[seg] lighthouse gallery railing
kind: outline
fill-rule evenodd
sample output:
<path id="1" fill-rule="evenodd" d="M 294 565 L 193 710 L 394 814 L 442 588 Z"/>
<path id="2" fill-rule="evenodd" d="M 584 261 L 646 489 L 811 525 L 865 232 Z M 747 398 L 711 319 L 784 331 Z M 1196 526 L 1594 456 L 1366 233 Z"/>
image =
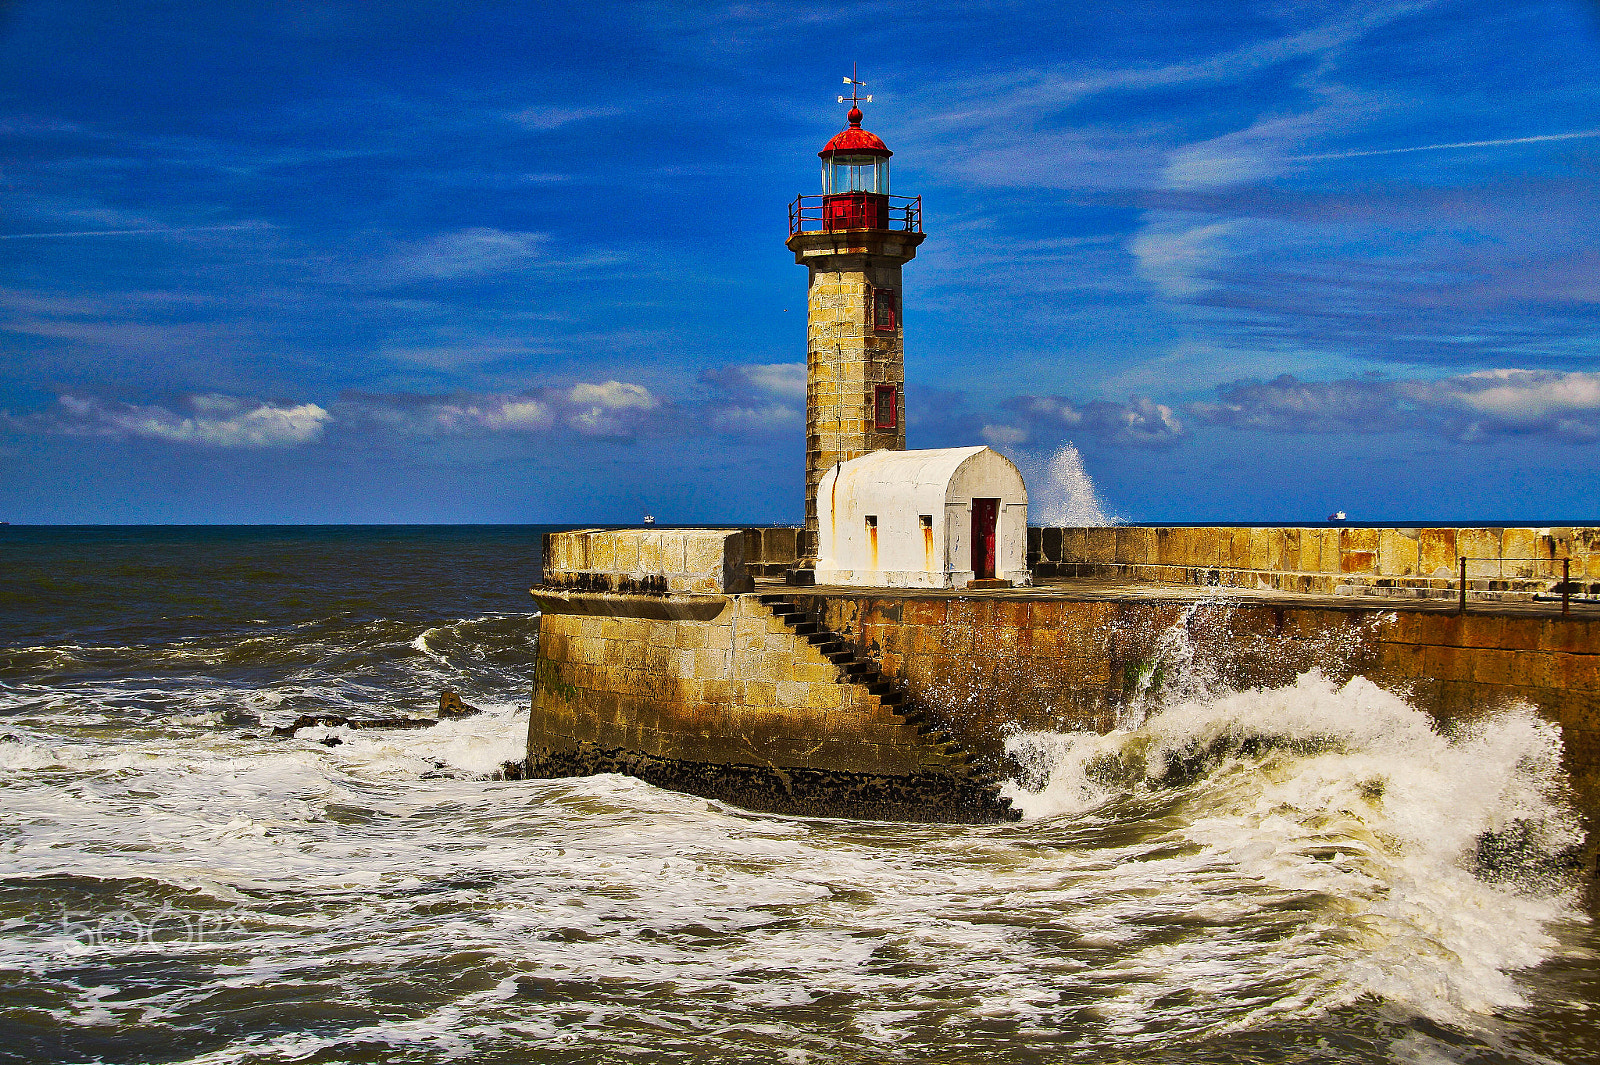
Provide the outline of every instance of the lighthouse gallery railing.
<path id="1" fill-rule="evenodd" d="M 846 193 L 829 196 L 817 195 L 800 195 L 789 207 L 790 236 L 803 232 L 844 231 L 854 229 L 878 229 L 921 233 L 921 197 Z"/>

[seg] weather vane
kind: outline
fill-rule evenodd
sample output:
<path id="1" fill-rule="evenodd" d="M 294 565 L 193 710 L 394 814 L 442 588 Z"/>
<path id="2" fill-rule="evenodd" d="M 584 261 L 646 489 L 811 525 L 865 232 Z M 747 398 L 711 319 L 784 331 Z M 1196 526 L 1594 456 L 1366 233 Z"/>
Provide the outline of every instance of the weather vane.
<path id="1" fill-rule="evenodd" d="M 852 93 L 849 98 L 853 108 L 858 107 L 859 102 L 872 102 L 873 97 L 869 94 L 864 96 L 859 95 L 859 88 L 866 88 L 866 83 L 856 80 L 855 76 L 857 72 L 855 63 L 852 67 L 852 75 L 843 78 L 843 83 L 852 86 Z M 847 98 L 843 95 L 838 95 L 838 102 L 843 103 Z"/>

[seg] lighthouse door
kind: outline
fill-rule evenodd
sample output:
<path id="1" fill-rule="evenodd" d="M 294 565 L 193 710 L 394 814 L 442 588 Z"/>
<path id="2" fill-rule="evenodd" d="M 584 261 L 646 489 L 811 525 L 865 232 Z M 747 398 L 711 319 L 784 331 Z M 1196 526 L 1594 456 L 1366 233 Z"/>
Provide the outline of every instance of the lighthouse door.
<path id="1" fill-rule="evenodd" d="M 995 578 L 996 560 L 997 525 L 1001 500 L 997 498 L 979 498 L 972 501 L 972 544 L 974 577 L 980 580 L 990 580 Z"/>

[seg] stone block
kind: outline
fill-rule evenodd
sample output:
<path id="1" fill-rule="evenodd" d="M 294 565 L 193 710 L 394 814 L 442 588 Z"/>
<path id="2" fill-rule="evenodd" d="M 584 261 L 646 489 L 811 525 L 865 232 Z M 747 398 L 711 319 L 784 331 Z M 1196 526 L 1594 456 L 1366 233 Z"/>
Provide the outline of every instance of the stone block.
<path id="1" fill-rule="evenodd" d="M 706 680 L 730 679 L 732 672 L 732 652 L 707 648 L 696 650 L 694 674 L 697 679 Z"/>
<path id="2" fill-rule="evenodd" d="M 1506 576 L 1534 576 L 1534 566 L 1530 560 L 1538 557 L 1537 544 L 1537 531 L 1527 528 L 1506 528 L 1501 530 L 1500 556 L 1506 561 L 1502 569 Z"/>
<path id="3" fill-rule="evenodd" d="M 661 533 L 644 533 L 637 536 L 637 571 L 645 575 L 659 575 L 663 573 L 661 562 Z"/>
<path id="4" fill-rule="evenodd" d="M 972 598 L 958 598 L 947 601 L 947 624 L 973 630 L 987 627 L 990 619 L 990 605 L 987 600 Z"/>
<path id="5" fill-rule="evenodd" d="M 790 681 L 778 681 L 775 686 L 775 705 L 788 708 L 803 708 L 808 707 L 809 685 L 802 682 Z"/>
<path id="6" fill-rule="evenodd" d="M 1142 563 L 1144 547 L 1146 538 L 1135 534 L 1148 532 L 1150 530 L 1119 527 L 1116 531 L 1116 544 L 1114 561 L 1121 565 Z M 1057 561 L 1074 561 L 1063 554 Z"/>
<path id="7" fill-rule="evenodd" d="M 958 630 L 946 625 L 938 626 L 917 626 L 911 632 L 911 638 L 906 650 L 909 655 L 936 655 L 942 653 L 947 644 L 948 637 Z M 966 629 L 967 636 L 970 641 L 970 629 Z"/>
<path id="8" fill-rule="evenodd" d="M 1472 679 L 1478 683 L 1494 685 L 1512 685 L 1520 682 L 1516 679 L 1515 663 L 1516 655 L 1510 651 L 1480 648 L 1474 650 L 1470 657 L 1471 661 Z"/>
<path id="9" fill-rule="evenodd" d="M 1423 675 L 1432 680 L 1447 682 L 1468 682 L 1472 680 L 1471 661 L 1458 647 L 1430 645 L 1424 648 L 1423 661 Z"/>
<path id="10" fill-rule="evenodd" d="M 1092 563 L 1109 563 L 1117 553 L 1117 529 L 1106 528 L 1102 529 L 1087 529 L 1085 536 L 1085 546 L 1088 550 L 1088 560 Z"/>
<path id="11" fill-rule="evenodd" d="M 1509 649 L 1532 649 L 1549 650 L 1556 649 L 1549 645 L 1549 631 L 1548 622 L 1543 619 L 1532 617 L 1499 617 L 1498 647 Z"/>
<path id="12" fill-rule="evenodd" d="M 807 707 L 826 711 L 840 708 L 843 700 L 844 690 L 842 686 L 828 681 L 807 683 L 805 695 Z"/>
<path id="13" fill-rule="evenodd" d="M 1322 545 L 1321 530 L 1309 528 L 1297 528 L 1298 553 L 1291 566 L 1296 572 L 1308 574 L 1320 572 Z"/>
<path id="14" fill-rule="evenodd" d="M 720 573 L 729 540 L 738 540 L 742 550 L 742 533 L 693 530 L 684 533 L 686 555 L 684 571 L 696 575 L 705 575 Z"/>
<path id="15" fill-rule="evenodd" d="M 763 679 L 778 681 L 794 681 L 795 660 L 790 654 L 768 651 L 759 656 L 760 664 L 759 676 Z"/>
<path id="16" fill-rule="evenodd" d="M 1087 561 L 1087 530 L 1082 528 L 1064 528 L 1062 532 L 1061 561 L 1065 562 L 1080 563 Z"/>
<path id="17" fill-rule="evenodd" d="M 664 531 L 659 534 L 660 538 L 659 558 L 660 572 L 668 576 L 686 574 L 688 570 L 685 559 L 686 553 L 686 534 L 681 531 Z"/>
<path id="18" fill-rule="evenodd" d="M 830 663 L 802 662 L 791 662 L 790 667 L 793 680 L 814 685 L 827 685 L 836 687 L 838 669 Z"/>
<path id="19" fill-rule="evenodd" d="M 1465 528 L 1456 530 L 1457 555 L 1469 558 L 1469 575 L 1489 577 L 1498 572 L 1498 565 L 1486 567 L 1472 565 L 1470 560 L 1498 559 L 1500 554 L 1501 529 L 1495 528 Z"/>
<path id="20" fill-rule="evenodd" d="M 1563 653 L 1555 656 L 1556 660 L 1555 671 L 1562 682 L 1562 686 L 1573 691 L 1600 691 L 1600 655 L 1592 654 L 1569 654 Z"/>
<path id="21" fill-rule="evenodd" d="M 1600 622 L 1593 619 L 1565 618 L 1549 618 L 1544 621 L 1539 636 L 1537 646 L 1542 649 L 1559 650 L 1575 653 L 1600 653 Z"/>
<path id="22" fill-rule="evenodd" d="M 1358 551 L 1345 549 L 1341 546 L 1339 562 L 1341 572 L 1345 574 L 1369 576 L 1376 574 L 1377 564 L 1377 552 Z"/>
<path id="23" fill-rule="evenodd" d="M 640 539 L 642 535 L 651 535 L 624 531 L 613 534 L 615 570 L 620 573 L 639 573 L 640 555 Z"/>
<path id="24" fill-rule="evenodd" d="M 1174 528 L 1156 528 L 1155 533 L 1155 562 L 1162 565 L 1173 566 L 1182 565 L 1183 548 L 1181 530 Z"/>
<path id="25" fill-rule="evenodd" d="M 1030 606 L 1026 601 L 1005 599 L 998 599 L 991 604 L 991 625 L 996 628 L 1005 628 L 1016 631 L 1027 627 L 1030 622 Z"/>
<path id="26" fill-rule="evenodd" d="M 1412 576 L 1417 573 L 1418 559 L 1418 542 L 1416 529 L 1383 529 L 1379 531 L 1378 574 L 1385 576 Z"/>
<path id="27" fill-rule="evenodd" d="M 1378 646 L 1378 662 L 1373 679 L 1389 688 L 1403 687 L 1416 679 L 1426 676 L 1425 647 L 1416 644 L 1383 642 Z"/>
<path id="28" fill-rule="evenodd" d="M 1318 572 L 1329 574 L 1338 574 L 1342 572 L 1341 563 L 1341 530 L 1319 530 L 1319 539 L 1322 551 Z"/>
<path id="29" fill-rule="evenodd" d="M 1417 570 L 1420 575 L 1442 578 L 1454 578 L 1457 573 L 1457 530 L 1450 528 L 1427 528 L 1418 530 L 1418 559 Z"/>
<path id="30" fill-rule="evenodd" d="M 1041 556 L 1045 561 L 1058 562 L 1062 561 L 1063 537 L 1063 530 L 1058 527 L 1051 527 L 1040 530 L 1040 550 Z"/>
<path id="31" fill-rule="evenodd" d="M 1557 674 L 1555 656 L 1545 652 L 1518 650 L 1510 653 L 1513 657 L 1509 683 L 1530 688 L 1547 689 L 1555 687 L 1557 683 Z"/>
<path id="32" fill-rule="evenodd" d="M 1249 553 L 1246 568 L 1254 570 L 1268 570 L 1273 568 L 1272 561 L 1274 536 L 1275 530 L 1269 529 L 1249 529 L 1248 533 L 1249 537 Z"/>
<path id="33" fill-rule="evenodd" d="M 1463 619 L 1459 616 L 1434 613 L 1413 615 L 1418 642 L 1429 645 L 1458 646 L 1460 642 L 1460 636 Z"/>
<path id="34" fill-rule="evenodd" d="M 1497 616 L 1468 613 L 1456 621 L 1456 638 L 1461 646 L 1476 648 L 1506 648 L 1504 628 L 1507 619 Z M 1523 646 L 1535 646 L 1531 643 Z"/>
<path id="35" fill-rule="evenodd" d="M 1341 552 L 1350 552 L 1377 553 L 1379 545 L 1379 530 L 1374 528 L 1356 527 L 1339 528 L 1339 542 Z"/>
<path id="36" fill-rule="evenodd" d="M 1297 572 L 1301 569 L 1303 531 L 1298 528 L 1285 528 L 1278 530 L 1281 545 L 1278 553 L 1279 559 L 1278 569 L 1287 572 Z"/>

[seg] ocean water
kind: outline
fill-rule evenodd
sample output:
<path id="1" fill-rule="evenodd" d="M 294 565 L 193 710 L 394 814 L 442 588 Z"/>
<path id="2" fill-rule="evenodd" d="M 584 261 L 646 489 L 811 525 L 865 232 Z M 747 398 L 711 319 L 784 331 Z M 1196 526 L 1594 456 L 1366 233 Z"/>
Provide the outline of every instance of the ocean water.
<path id="1" fill-rule="evenodd" d="M 1414 708 L 1360 680 L 1339 687 L 1313 672 L 1281 690 L 1225 692 L 1192 682 L 1140 705 L 1110 736 L 1022 734 L 1012 739 L 1020 823 L 956 828 L 759 815 L 619 777 L 496 783 L 494 768 L 521 755 L 537 623 L 528 602 L 542 528 L 386 528 L 305 529 L 0 529 L 0 1060 L 64 1062 L 1243 1062 L 1568 1063 L 1600 1061 L 1600 948 L 1579 876 L 1557 859 L 1576 832 L 1558 767 L 1560 732 L 1515 709 L 1445 736 Z M 484 713 L 419 731 L 312 729 L 276 739 L 270 729 L 303 713 L 428 715 L 447 686 Z"/>

